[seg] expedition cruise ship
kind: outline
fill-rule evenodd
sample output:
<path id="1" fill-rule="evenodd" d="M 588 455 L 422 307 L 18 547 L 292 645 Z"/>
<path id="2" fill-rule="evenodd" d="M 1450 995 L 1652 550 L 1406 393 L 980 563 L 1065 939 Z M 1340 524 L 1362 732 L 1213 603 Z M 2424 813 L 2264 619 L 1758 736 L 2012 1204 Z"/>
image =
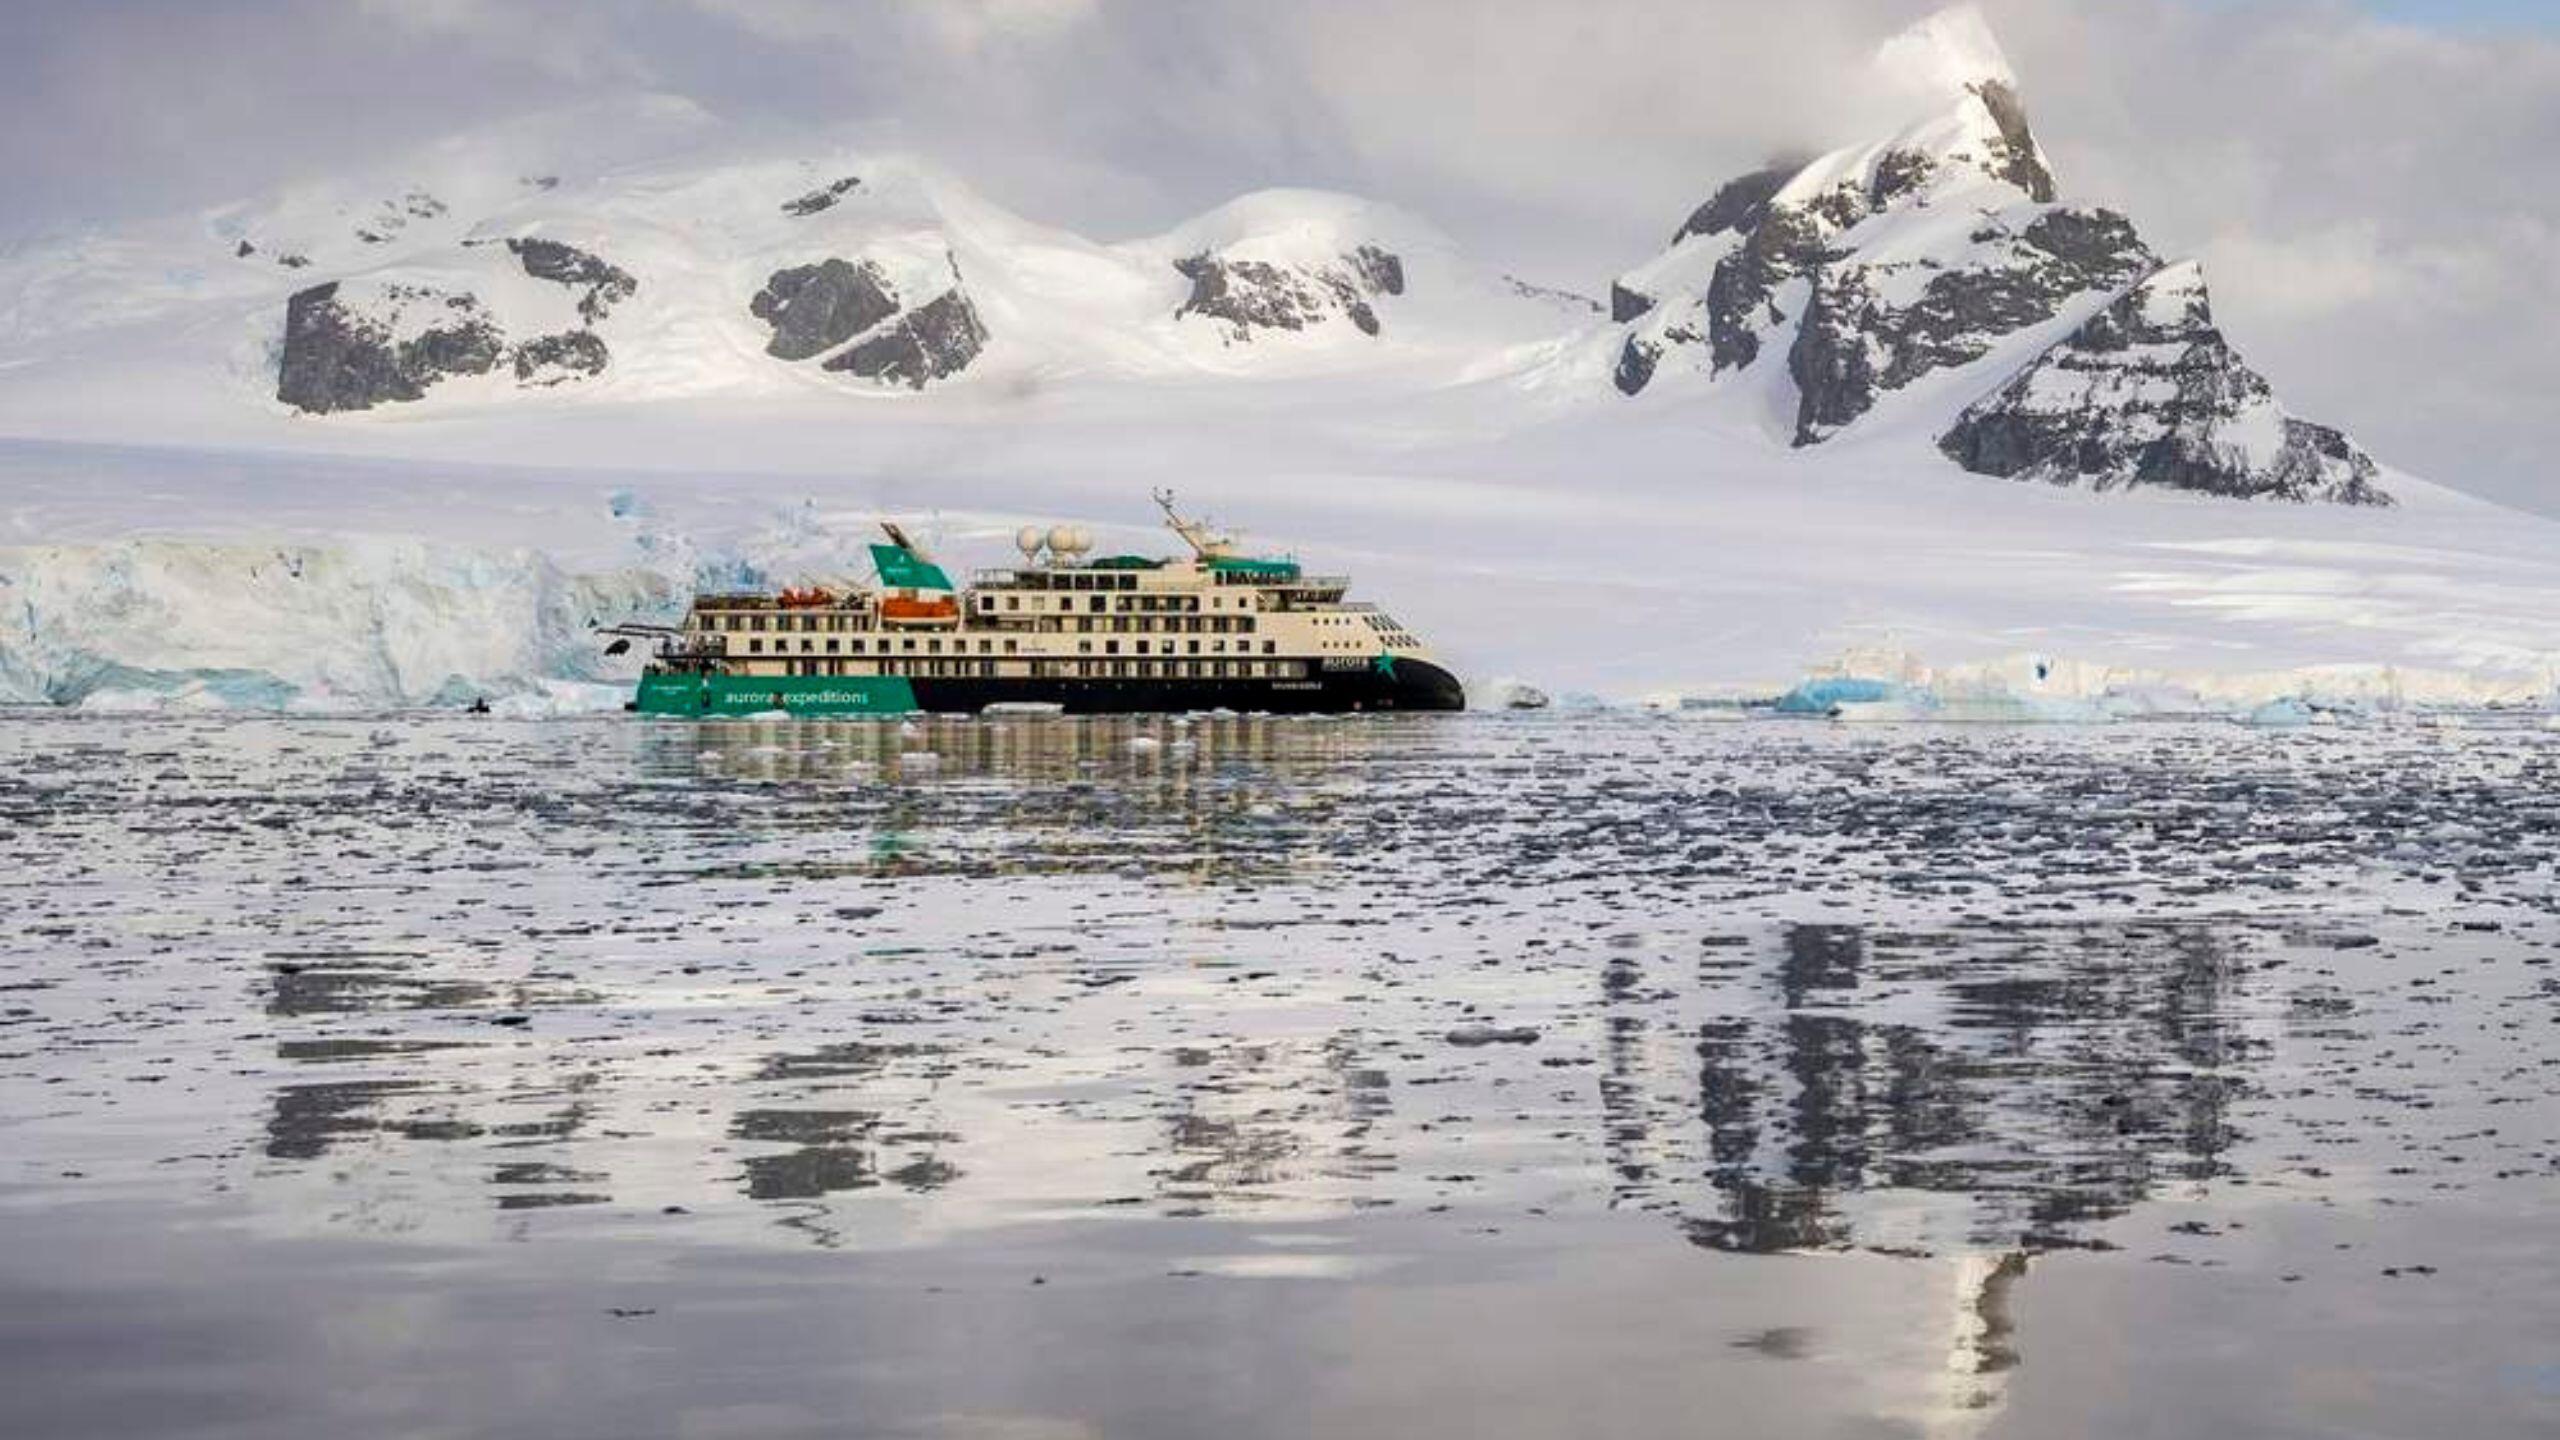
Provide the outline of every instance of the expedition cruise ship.
<path id="1" fill-rule="evenodd" d="M 1286 713 L 1464 709 L 1464 689 L 1409 633 L 1373 605 L 1346 601 L 1347 578 L 1304 574 L 1294 560 L 1238 556 L 1233 540 L 1177 513 L 1167 492 L 1154 497 L 1190 555 L 1171 560 L 1125 555 L 1087 558 L 1091 538 L 1077 526 L 1025 527 L 1017 537 L 1022 566 L 978 573 L 963 590 L 894 523 L 871 549 L 878 584 L 697 595 L 680 627 L 619 626 L 605 633 L 657 642 L 630 709 L 671 716 L 838 715 L 974 711 L 1015 705 L 1080 713 L 1228 710 Z"/>

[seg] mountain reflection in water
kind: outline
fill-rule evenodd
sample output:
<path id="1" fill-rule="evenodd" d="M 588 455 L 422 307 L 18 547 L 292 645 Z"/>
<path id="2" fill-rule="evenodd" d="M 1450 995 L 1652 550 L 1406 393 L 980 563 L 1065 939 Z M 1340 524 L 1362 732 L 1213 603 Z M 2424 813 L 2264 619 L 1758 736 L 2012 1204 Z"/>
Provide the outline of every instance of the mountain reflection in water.
<path id="1" fill-rule="evenodd" d="M 0 1084 L 20 1122 L 2 1180 L 82 1196 L 224 1194 L 267 1230 L 436 1240 L 912 1250 L 1037 1224 L 1329 1223 L 1408 1222 L 1464 1234 L 1558 1216 L 1649 1216 L 1683 1253 L 1904 1256 L 1946 1272 L 1937 1421 L 1995 1410 L 2022 1355 L 2012 1297 L 2061 1252 L 2208 1244 L 2166 1217 L 2221 1191 L 2281 1207 L 2352 1198 L 2406 1205 L 2555 1174 L 2554 1138 L 2506 1107 L 2549 1107 L 2556 1018 L 2550 964 L 2560 768 L 2548 737 L 2273 735 L 2189 727 L 2024 735 L 1468 716 L 1461 721 L 1168 720 L 556 725 L 160 720 L 0 731 L 45 762 L 0 766 L 20 946 L 0 960 Z M 1750 1353 L 1785 1359 L 1821 1341 L 1772 1329 Z"/>

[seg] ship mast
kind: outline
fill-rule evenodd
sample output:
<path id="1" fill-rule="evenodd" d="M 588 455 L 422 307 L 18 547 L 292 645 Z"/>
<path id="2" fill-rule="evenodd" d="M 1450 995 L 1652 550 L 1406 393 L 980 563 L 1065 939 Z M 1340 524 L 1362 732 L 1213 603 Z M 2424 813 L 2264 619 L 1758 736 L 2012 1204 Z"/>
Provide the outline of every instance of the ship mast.
<path id="1" fill-rule="evenodd" d="M 1184 518 L 1175 508 L 1173 492 L 1167 488 L 1153 491 L 1153 498 L 1165 515 L 1167 527 L 1185 541 L 1198 560 L 1221 559 L 1232 554 L 1236 544 L 1232 536 L 1215 531 L 1203 522 Z"/>

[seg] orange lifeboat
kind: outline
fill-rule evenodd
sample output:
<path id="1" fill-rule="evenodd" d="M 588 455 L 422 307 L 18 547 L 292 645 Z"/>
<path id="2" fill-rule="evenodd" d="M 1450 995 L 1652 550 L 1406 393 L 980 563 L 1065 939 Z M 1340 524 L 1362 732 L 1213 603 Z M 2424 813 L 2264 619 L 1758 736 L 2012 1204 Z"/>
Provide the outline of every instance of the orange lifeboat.
<path id="1" fill-rule="evenodd" d="M 837 596 L 825 588 L 813 587 L 806 589 L 786 588 L 779 593 L 778 604 L 784 608 L 819 608 L 834 604 Z"/>
<path id="2" fill-rule="evenodd" d="M 882 618 L 888 620 L 956 620 L 959 616 L 959 605 L 954 597 L 920 598 L 894 595 L 882 598 L 879 607 Z"/>

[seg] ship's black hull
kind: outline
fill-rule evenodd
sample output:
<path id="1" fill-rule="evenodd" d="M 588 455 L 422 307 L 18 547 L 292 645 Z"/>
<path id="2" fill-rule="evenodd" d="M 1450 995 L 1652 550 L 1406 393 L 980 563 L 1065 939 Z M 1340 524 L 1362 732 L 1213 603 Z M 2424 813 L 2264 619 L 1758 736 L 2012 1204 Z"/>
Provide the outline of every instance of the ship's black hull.
<path id="1" fill-rule="evenodd" d="M 1464 687 L 1444 669 L 1424 662 L 1400 659 L 1390 672 L 1371 668 L 1325 672 L 1300 680 L 1185 678 L 1034 679 L 910 677 L 918 710 L 945 713 L 975 713 L 995 704 L 1057 704 L 1068 714 L 1176 713 L 1217 709 L 1284 714 L 1450 711 L 1465 709 Z"/>

